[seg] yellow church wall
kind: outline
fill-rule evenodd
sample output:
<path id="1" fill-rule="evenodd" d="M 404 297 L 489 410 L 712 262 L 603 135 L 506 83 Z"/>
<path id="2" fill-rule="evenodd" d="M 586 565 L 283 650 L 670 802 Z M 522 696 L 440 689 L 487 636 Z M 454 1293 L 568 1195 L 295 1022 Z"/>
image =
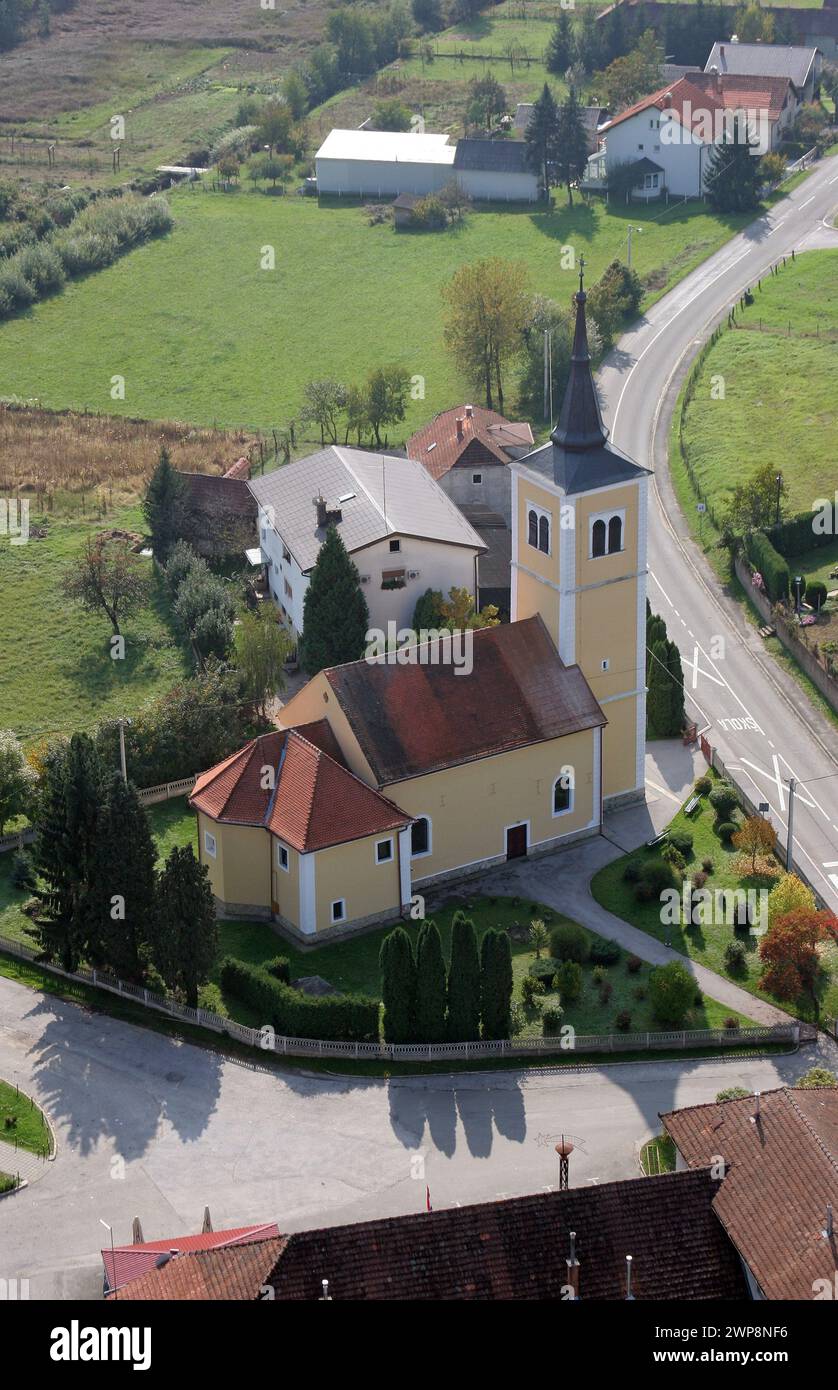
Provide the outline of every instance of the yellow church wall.
<path id="1" fill-rule="evenodd" d="M 636 742 L 637 696 L 629 696 L 623 699 L 611 701 L 602 707 L 609 722 L 603 737 L 603 794 L 604 798 L 631 791 L 635 788 L 637 780 L 637 753 Z"/>
<path id="2" fill-rule="evenodd" d="M 557 583 L 559 570 L 559 547 L 561 543 L 561 499 L 553 493 L 530 481 L 528 477 L 518 475 L 516 479 L 517 495 L 517 555 L 519 564 Z M 528 506 L 530 502 L 550 515 L 550 554 L 548 555 L 528 543 Z"/>
<path id="3" fill-rule="evenodd" d="M 616 694 L 635 689 L 637 684 L 637 619 L 638 583 L 637 578 L 587 591 L 577 597 L 576 658 L 584 673 L 596 698 L 600 701 Z M 602 671 L 602 660 L 609 662 L 608 671 Z"/>
<path id="4" fill-rule="evenodd" d="M 270 837 L 262 827 L 232 825 L 213 821 L 199 812 L 201 860 L 207 866 L 214 895 L 224 903 L 270 909 Z M 214 859 L 206 850 L 205 831 L 215 836 L 216 854 Z"/>
<path id="5" fill-rule="evenodd" d="M 327 718 L 351 771 L 369 785 L 376 785 L 373 774 L 350 725 L 329 683 L 322 672 L 310 680 L 281 710 L 280 721 L 283 728 L 290 728 Z"/>
<path id="6" fill-rule="evenodd" d="M 635 483 L 584 495 L 576 499 L 576 585 L 581 586 L 612 580 L 626 573 L 633 573 L 636 568 L 638 545 L 638 521 L 639 487 Z M 619 510 L 625 511 L 622 551 L 609 556 L 592 558 L 590 552 L 590 517 L 601 513 Z"/>
<path id="7" fill-rule="evenodd" d="M 299 927 L 300 907 L 299 856 L 296 850 L 274 836 L 271 836 L 271 885 L 272 907 L 283 918 L 291 922 L 294 926 Z M 281 845 L 288 850 L 288 866 L 287 870 L 280 867 L 277 855 L 277 848 Z"/>
<path id="8" fill-rule="evenodd" d="M 553 641 L 557 643 L 559 627 L 560 596 L 557 590 L 519 569 L 517 573 L 516 586 L 516 620 L 522 620 L 537 614 L 541 615 Z"/>
<path id="9" fill-rule="evenodd" d="M 317 933 L 324 933 L 352 922 L 377 916 L 391 915 L 396 919 L 401 908 L 398 857 L 398 832 L 392 833 L 393 859 L 382 864 L 376 863 L 375 850 L 376 843 L 391 836 L 376 835 L 320 850 L 315 854 L 315 916 Z M 331 905 L 336 899 L 345 899 L 345 921 L 332 924 Z"/>
<path id="10" fill-rule="evenodd" d="M 600 732 L 595 729 L 387 786 L 387 795 L 412 816 L 428 816 L 431 821 L 431 853 L 411 859 L 413 882 L 467 865 L 506 855 L 505 828 L 529 821 L 529 847 L 584 829 L 598 812 L 594 804 L 594 748 Z M 555 818 L 552 814 L 553 784 L 566 765 L 576 769 L 573 809 Z"/>

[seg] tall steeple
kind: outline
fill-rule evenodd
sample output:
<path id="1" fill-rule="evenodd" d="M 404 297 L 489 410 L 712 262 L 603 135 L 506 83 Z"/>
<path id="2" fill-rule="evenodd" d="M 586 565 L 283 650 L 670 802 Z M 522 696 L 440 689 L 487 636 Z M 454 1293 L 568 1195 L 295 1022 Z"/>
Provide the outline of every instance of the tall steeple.
<path id="1" fill-rule="evenodd" d="M 607 431 L 603 424 L 593 377 L 587 337 L 584 282 L 584 258 L 580 258 L 579 289 L 575 296 L 576 314 L 570 373 L 558 423 L 551 435 L 553 443 L 568 451 L 581 452 L 602 448 L 607 438 Z"/>

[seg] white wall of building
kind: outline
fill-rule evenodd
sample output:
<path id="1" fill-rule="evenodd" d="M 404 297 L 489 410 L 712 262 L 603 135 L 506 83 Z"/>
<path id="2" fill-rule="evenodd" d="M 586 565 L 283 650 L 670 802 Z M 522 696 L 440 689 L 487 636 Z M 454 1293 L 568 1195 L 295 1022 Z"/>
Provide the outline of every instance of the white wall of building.
<path id="1" fill-rule="evenodd" d="M 468 196 L 476 200 L 512 201 L 519 202 L 534 202 L 538 200 L 539 192 L 538 176 L 534 173 L 473 170 L 461 169 L 456 174 L 458 184 Z"/>
<path id="2" fill-rule="evenodd" d="M 441 189 L 452 177 L 451 161 L 430 163 L 347 159 L 316 158 L 317 189 L 319 194 L 388 197 L 406 193 L 420 195 Z"/>
<path id="3" fill-rule="evenodd" d="M 709 151 L 689 132 L 678 126 L 679 137 L 677 144 L 665 139 L 660 130 L 661 113 L 654 109 L 648 109 L 620 123 L 606 132 L 606 168 L 609 173 L 616 165 L 635 162 L 646 157 L 664 169 L 663 183 L 674 196 L 698 197 L 702 192 Z"/>
<path id="4" fill-rule="evenodd" d="M 479 463 L 468 466 L 456 466 L 450 469 L 438 480 L 439 484 L 458 507 L 482 504 L 502 515 L 509 526 L 511 519 L 512 493 L 511 485 L 512 476 L 508 465 Z M 480 483 L 473 481 L 477 476 L 481 479 Z"/>

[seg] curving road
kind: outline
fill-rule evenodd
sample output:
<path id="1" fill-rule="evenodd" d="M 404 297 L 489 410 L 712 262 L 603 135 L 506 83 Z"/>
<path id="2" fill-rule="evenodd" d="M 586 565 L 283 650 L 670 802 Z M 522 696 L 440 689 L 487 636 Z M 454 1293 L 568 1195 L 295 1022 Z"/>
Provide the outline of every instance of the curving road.
<path id="1" fill-rule="evenodd" d="M 733 302 L 783 256 L 815 247 L 838 246 L 838 233 L 831 224 L 838 209 L 838 155 L 823 161 L 795 192 L 733 239 L 668 294 L 621 341 L 599 375 L 604 414 L 615 444 L 640 462 L 652 461 L 657 473 L 650 494 L 649 539 L 649 596 L 653 609 L 660 611 L 681 651 L 690 711 L 755 800 L 768 802 L 777 832 L 786 839 L 789 776 L 803 784 L 794 801 L 794 858 L 833 909 L 838 909 L 838 738 L 833 727 L 811 705 L 794 680 L 761 650 L 761 641 L 736 604 L 722 595 L 706 561 L 688 535 L 667 474 L 667 444 L 674 403 L 693 357 Z M 831 496 L 838 487 L 838 464 L 835 457 L 825 461 L 820 496 Z M 754 420 L 754 453 L 741 461 L 744 477 L 759 463 L 759 422 Z"/>

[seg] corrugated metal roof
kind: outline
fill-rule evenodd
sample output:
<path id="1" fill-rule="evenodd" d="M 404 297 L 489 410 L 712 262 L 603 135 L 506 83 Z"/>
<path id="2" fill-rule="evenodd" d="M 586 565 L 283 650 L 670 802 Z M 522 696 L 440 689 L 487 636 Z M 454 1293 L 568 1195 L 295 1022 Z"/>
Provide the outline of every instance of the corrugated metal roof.
<path id="1" fill-rule="evenodd" d="M 331 511 L 339 507 L 342 519 L 334 524 L 350 554 L 391 535 L 410 536 L 483 550 L 483 542 L 461 513 L 420 463 L 404 458 L 340 446 L 332 446 L 248 483 L 259 507 L 273 508 L 273 524 L 305 573 L 314 566 L 327 529 L 319 525 L 314 499 L 321 494 Z"/>
<path id="2" fill-rule="evenodd" d="M 478 171 L 521 173 L 532 173 L 528 160 L 528 146 L 522 141 L 479 138 L 465 138 L 458 141 L 453 168 Z"/>
<path id="3" fill-rule="evenodd" d="M 815 59 L 817 50 L 813 47 L 776 45 L 760 43 L 723 43 L 715 42 L 704 69 L 709 74 L 714 66 L 721 73 L 760 77 L 786 77 L 799 88 L 804 87 Z"/>
<path id="4" fill-rule="evenodd" d="M 315 159 L 352 160 L 391 163 L 429 163 L 453 165 L 456 147 L 448 144 L 448 134 L 333 129 L 318 150 Z"/>

